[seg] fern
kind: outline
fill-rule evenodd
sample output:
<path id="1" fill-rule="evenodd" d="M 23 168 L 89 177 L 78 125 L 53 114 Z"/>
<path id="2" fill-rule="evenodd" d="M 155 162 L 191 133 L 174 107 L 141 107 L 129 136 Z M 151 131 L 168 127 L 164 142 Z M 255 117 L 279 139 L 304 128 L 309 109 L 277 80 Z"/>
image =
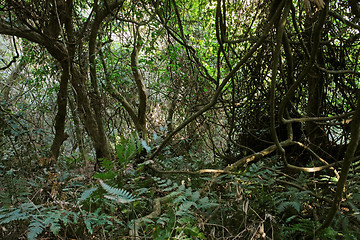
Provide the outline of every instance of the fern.
<path id="1" fill-rule="evenodd" d="M 31 203 L 24 203 L 22 204 L 16 208 L 13 207 L 9 208 L 4 207 L 0 209 L 0 213 L 4 213 L 5 214 L 0 214 L 0 224 L 5 224 L 9 223 L 13 221 L 17 221 L 22 220 L 29 219 L 31 215 L 31 212 L 38 210 L 40 211 L 42 207 L 43 206 L 38 206 Z"/>
<path id="2" fill-rule="evenodd" d="M 29 240 L 33 240 L 43 231 L 44 227 L 42 221 L 36 218 L 35 218 L 30 222 L 29 229 L 28 238 Z"/>
<path id="3" fill-rule="evenodd" d="M 6 214 L 4 214 L 0 215 L 0 224 L 6 224 L 12 222 L 12 221 L 23 220 L 28 218 L 28 216 L 26 212 L 22 212 L 21 209 L 15 209 L 15 210 Z"/>
<path id="4" fill-rule="evenodd" d="M 93 187 L 95 188 L 91 188 L 84 191 L 78 201 L 78 204 L 82 202 L 83 201 L 84 201 L 90 197 L 92 193 L 98 189 L 97 187 Z"/>
<path id="5" fill-rule="evenodd" d="M 172 196 L 176 196 L 172 201 L 172 205 L 175 205 L 175 215 L 181 218 L 186 217 L 190 217 L 191 219 L 194 215 L 192 208 L 193 207 L 197 209 L 206 209 L 217 206 L 218 204 L 214 202 L 210 201 L 208 197 L 201 198 L 200 191 L 195 191 L 190 187 L 186 187 L 183 184 L 179 185 L 175 182 L 173 182 L 169 179 L 164 180 L 159 178 L 153 178 L 158 183 L 160 188 L 165 188 L 161 190 L 164 192 L 169 192 L 167 196 L 171 197 Z"/>
<path id="6" fill-rule="evenodd" d="M 201 209 L 206 209 L 204 210 L 211 208 L 216 207 L 220 204 L 213 201 L 212 201 L 207 197 L 205 197 L 198 200 L 198 208 Z"/>
<path id="7" fill-rule="evenodd" d="M 126 138 L 122 136 L 117 136 L 116 143 L 116 154 L 117 158 L 120 163 L 127 164 L 136 154 L 141 152 L 142 148 L 140 138 L 135 134 L 133 134 L 128 137 L 130 138 Z"/>
<path id="8" fill-rule="evenodd" d="M 63 213 L 66 213 L 66 210 L 58 210 L 54 211 L 50 211 L 46 214 L 44 222 L 43 223 L 45 227 L 50 226 L 50 229 L 52 233 L 56 236 L 60 230 L 61 227 L 60 222 L 60 221 L 65 218 L 62 218 L 62 215 L 66 215 Z M 69 220 L 66 219 L 65 221 L 67 223 Z M 67 225 L 65 223 L 63 224 Z"/>
<path id="9" fill-rule="evenodd" d="M 301 206 L 299 202 L 291 201 L 292 202 L 286 201 L 288 202 L 284 202 L 279 205 L 278 210 L 280 213 L 283 212 L 288 209 L 291 208 L 295 209 L 297 212 L 298 213 L 300 212 L 300 208 Z"/>
<path id="10" fill-rule="evenodd" d="M 134 201 L 139 200 L 139 198 L 135 198 L 132 194 L 123 189 L 112 187 L 108 185 L 101 180 L 100 179 L 100 184 L 106 192 L 110 194 L 111 195 L 105 195 L 105 198 L 112 200 L 119 203 L 130 203 Z"/>
<path id="11" fill-rule="evenodd" d="M 199 200 L 200 196 L 200 193 L 198 191 L 194 191 L 191 195 L 191 199 L 192 201 L 196 201 Z"/>
<path id="12" fill-rule="evenodd" d="M 93 230 L 91 222 L 91 218 L 87 217 L 85 217 L 84 220 L 85 225 L 90 234 L 93 234 Z"/>
<path id="13" fill-rule="evenodd" d="M 31 203 L 25 203 L 15 208 L 0 208 L 0 225 L 11 223 L 16 221 L 27 220 L 26 222 L 30 222 L 28 229 L 28 239 L 37 239 L 39 235 L 47 228 L 49 227 L 50 231 L 56 236 L 59 232 L 63 224 L 65 226 L 69 223 L 77 223 L 78 213 L 69 211 L 62 209 L 58 210 L 50 207 L 46 207 L 42 205 L 35 205 Z"/>
<path id="14" fill-rule="evenodd" d="M 183 202 L 179 207 L 177 213 L 176 211 L 176 215 L 181 216 L 183 216 L 190 215 L 191 211 L 190 213 L 190 208 L 193 206 L 197 207 L 196 206 L 198 205 L 194 202 L 190 201 L 187 201 L 187 200 Z"/>
<path id="15" fill-rule="evenodd" d="M 107 215 L 103 213 L 101 213 L 101 209 L 99 207 L 95 212 L 91 213 L 86 212 L 82 210 L 81 211 L 83 218 L 84 223 L 86 228 L 90 234 L 93 234 L 97 226 L 103 226 L 101 227 L 108 225 L 113 225 L 113 222 L 111 221 L 112 217 Z"/>

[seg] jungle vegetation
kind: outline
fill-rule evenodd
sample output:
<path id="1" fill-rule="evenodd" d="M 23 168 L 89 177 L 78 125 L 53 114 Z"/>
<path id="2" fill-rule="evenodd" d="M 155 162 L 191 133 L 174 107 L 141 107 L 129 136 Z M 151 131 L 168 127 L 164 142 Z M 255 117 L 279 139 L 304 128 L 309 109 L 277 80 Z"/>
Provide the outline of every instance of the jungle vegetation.
<path id="1" fill-rule="evenodd" d="M 340 1 L 326 0 L 122 0 L 0 0 L 0 239 L 360 239 L 360 160 L 358 146 L 360 135 L 359 55 L 360 51 L 360 4 L 355 0 Z"/>

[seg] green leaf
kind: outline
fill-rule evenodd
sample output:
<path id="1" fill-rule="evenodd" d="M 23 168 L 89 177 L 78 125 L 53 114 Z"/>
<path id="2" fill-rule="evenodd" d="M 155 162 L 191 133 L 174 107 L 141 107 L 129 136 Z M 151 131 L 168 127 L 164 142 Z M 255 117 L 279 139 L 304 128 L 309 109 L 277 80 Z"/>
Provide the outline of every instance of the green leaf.
<path id="1" fill-rule="evenodd" d="M 52 233 L 56 236 L 59 232 L 61 228 L 61 226 L 58 222 L 54 222 L 50 225 L 50 229 Z"/>
<path id="2" fill-rule="evenodd" d="M 290 202 L 284 202 L 282 203 L 278 206 L 278 210 L 280 213 L 284 211 L 289 208 L 291 208 L 295 209 L 298 213 L 300 212 L 300 208 L 301 206 L 299 202 L 295 202 L 294 201 Z"/>
<path id="3" fill-rule="evenodd" d="M 114 178 L 116 175 L 117 174 L 113 171 L 106 171 L 108 172 L 98 173 L 94 174 L 93 176 L 94 178 L 103 179 L 103 180 L 106 179 L 114 179 Z"/>
<path id="4" fill-rule="evenodd" d="M 44 227 L 42 223 L 37 219 L 33 219 L 30 223 L 29 228 L 28 239 L 31 240 L 35 240 L 38 235 L 43 231 Z"/>
<path id="5" fill-rule="evenodd" d="M 353 202 L 348 201 L 348 204 L 352 209 L 354 213 L 353 214 L 359 223 L 360 223 L 360 213 L 359 209 L 354 205 L 356 204 L 351 203 Z"/>
<path id="6" fill-rule="evenodd" d="M 90 234 L 93 234 L 93 230 L 91 224 L 91 219 L 87 217 L 85 217 L 84 222 L 86 227 Z"/>
<path id="7" fill-rule="evenodd" d="M 288 223 L 292 220 L 298 217 L 297 215 L 294 215 L 286 219 L 286 223 Z"/>
<path id="8" fill-rule="evenodd" d="M 21 209 L 17 209 L 7 214 L 3 215 L 5 219 L 0 222 L 2 224 L 5 224 L 14 221 L 27 219 L 29 217 L 26 213 L 21 211 Z"/>
<path id="9" fill-rule="evenodd" d="M 179 216 L 186 214 L 192 206 L 196 206 L 196 203 L 191 201 L 186 201 L 182 203 L 179 207 L 178 212 L 177 210 L 176 215 L 180 215 Z"/>
<path id="10" fill-rule="evenodd" d="M 207 197 L 203 197 L 205 198 L 201 198 L 199 201 L 199 202 L 201 205 L 205 205 L 205 204 L 209 203 L 209 198 Z"/>
<path id="11" fill-rule="evenodd" d="M 181 195 L 179 196 L 173 200 L 173 203 L 179 203 L 185 201 L 186 197 L 183 195 Z M 174 195 L 174 196 L 178 194 L 179 193 L 173 192 L 168 195 L 169 197 Z"/>
<path id="12" fill-rule="evenodd" d="M 84 201 L 90 197 L 92 193 L 98 189 L 98 187 L 93 187 L 95 188 L 91 188 L 84 191 L 78 201 L 78 204 L 82 202 L 83 201 Z"/>
<path id="13" fill-rule="evenodd" d="M 129 203 L 139 199 L 137 198 L 136 198 L 130 193 L 123 189 L 119 189 L 114 187 L 112 187 L 106 184 L 101 180 L 100 179 L 100 183 L 104 190 L 111 195 L 106 195 L 105 197 L 111 200 L 115 201 L 119 203 Z"/>
<path id="14" fill-rule="evenodd" d="M 162 190 L 165 192 L 173 191 L 173 190 L 177 188 L 178 187 L 174 185 L 169 187 L 168 187 Z"/>
<path id="15" fill-rule="evenodd" d="M 184 185 L 180 185 L 178 188 L 179 193 L 180 192 L 183 192 L 185 190 L 185 186 Z"/>
<path id="16" fill-rule="evenodd" d="M 197 201 L 200 197 L 200 193 L 197 191 L 196 191 L 192 193 L 191 198 L 192 201 Z"/>
<path id="17" fill-rule="evenodd" d="M 200 239 L 206 239 L 206 238 L 203 233 L 202 234 L 196 226 L 192 226 L 194 227 L 189 228 L 191 227 L 187 227 L 183 230 L 187 233 L 187 235 L 193 238 Z"/>

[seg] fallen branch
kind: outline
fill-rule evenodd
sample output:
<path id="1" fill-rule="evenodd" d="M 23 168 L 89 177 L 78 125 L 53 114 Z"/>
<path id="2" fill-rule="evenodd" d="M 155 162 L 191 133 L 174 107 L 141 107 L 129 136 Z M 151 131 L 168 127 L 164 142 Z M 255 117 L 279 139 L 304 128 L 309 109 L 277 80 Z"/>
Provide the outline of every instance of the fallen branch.
<path id="1" fill-rule="evenodd" d="M 218 169 L 203 169 L 196 171 L 184 171 L 178 170 L 168 171 L 160 170 L 151 165 L 147 165 L 147 167 L 156 172 L 162 174 L 178 174 L 197 175 L 207 173 L 214 173 L 216 174 L 215 178 L 221 174 L 236 174 L 235 169 L 252 161 L 270 154 L 277 149 L 275 144 L 268 147 L 261 151 L 244 157 L 232 164 L 227 166 L 224 170 Z M 280 146 L 284 147 L 292 145 L 297 145 L 303 148 L 308 151 L 320 161 L 326 165 L 315 167 L 301 167 L 289 164 L 288 163 L 286 167 L 293 170 L 308 172 L 315 172 L 330 168 L 330 169 L 334 170 L 336 176 L 339 177 L 336 171 L 333 167 L 342 162 L 337 162 L 329 164 L 309 148 L 300 142 L 294 141 L 288 139 L 288 140 L 280 142 Z"/>
<path id="2" fill-rule="evenodd" d="M 305 149 L 310 151 L 316 157 L 325 164 L 325 165 L 317 167 L 301 167 L 290 164 L 288 164 L 284 167 L 294 170 L 308 172 L 315 172 L 330 168 L 331 168 L 339 163 L 339 162 L 334 163 L 330 164 L 327 164 L 326 161 L 321 158 L 316 154 L 308 148 L 302 144 L 288 139 L 284 141 L 280 142 L 280 147 L 284 147 L 296 144 L 300 146 L 305 147 Z M 232 164 L 226 167 L 224 170 L 230 172 L 236 169 L 240 166 L 246 164 L 259 158 L 270 154 L 276 150 L 277 148 L 275 144 L 259 152 L 244 157 Z"/>
<path id="3" fill-rule="evenodd" d="M 244 157 L 232 164 L 228 166 L 223 170 L 227 171 L 231 171 L 238 168 L 240 166 L 248 163 L 258 158 L 263 157 L 270 154 L 276 150 L 277 148 L 275 144 L 259 152 Z M 288 146 L 294 144 L 291 140 L 285 140 L 287 141 L 280 142 L 281 146 Z"/>

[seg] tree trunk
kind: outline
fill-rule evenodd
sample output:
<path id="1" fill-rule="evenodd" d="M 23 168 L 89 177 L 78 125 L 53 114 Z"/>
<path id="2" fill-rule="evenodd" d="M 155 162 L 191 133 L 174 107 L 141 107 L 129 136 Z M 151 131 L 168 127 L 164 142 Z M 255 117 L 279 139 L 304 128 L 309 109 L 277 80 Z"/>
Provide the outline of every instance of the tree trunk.
<path id="1" fill-rule="evenodd" d="M 316 66 L 313 66 L 308 75 L 308 80 L 307 78 L 308 86 L 308 104 L 306 108 L 307 116 L 312 117 L 320 117 L 322 114 L 324 98 L 324 83 L 325 83 L 323 74 L 322 74 L 316 69 Z M 328 140 L 326 133 L 319 125 L 312 121 L 310 121 L 305 123 L 305 130 L 310 142 L 315 145 L 320 147 L 322 145 L 327 144 Z"/>
<path id="2" fill-rule="evenodd" d="M 69 73 L 69 66 L 67 63 L 63 63 L 62 70 L 62 75 L 60 81 L 60 86 L 58 94 L 57 101 L 58 111 L 55 118 L 55 137 L 54 137 L 52 145 L 50 149 L 50 153 L 51 157 L 55 160 L 59 157 L 60 149 L 63 143 L 68 137 L 68 136 L 65 132 L 65 123 L 67 112 L 67 96 L 68 96 L 67 92 L 68 82 L 70 77 Z"/>
<path id="3" fill-rule="evenodd" d="M 69 97 L 68 99 L 69 105 L 71 112 L 74 125 L 77 144 L 79 149 L 81 161 L 85 163 L 89 162 L 88 155 L 84 142 L 84 138 L 82 129 L 80 127 L 80 122 L 78 116 L 78 112 L 75 107 L 75 104 L 71 98 Z"/>
<path id="4" fill-rule="evenodd" d="M 147 101 L 147 95 L 146 88 L 144 82 L 144 80 L 139 68 L 138 56 L 140 51 L 142 47 L 142 40 L 138 29 L 137 28 L 134 34 L 135 41 L 134 42 L 134 46 L 133 50 L 131 54 L 131 67 L 133 74 L 135 82 L 136 83 L 139 96 L 139 105 L 138 109 L 137 122 L 135 122 L 135 126 L 137 126 L 137 131 L 138 131 L 141 138 L 145 140 L 147 139 L 146 117 Z"/>
<path id="5" fill-rule="evenodd" d="M 75 66 L 74 65 L 71 71 L 72 73 L 71 83 L 74 88 L 75 92 L 75 97 L 78 108 L 80 112 L 81 119 L 89 135 L 93 142 L 96 153 L 96 158 L 99 160 L 104 158 L 109 159 L 113 159 L 113 152 L 110 146 L 109 139 L 105 136 L 101 136 L 100 131 L 105 133 L 105 129 L 103 125 L 98 125 L 97 119 L 102 118 L 102 115 L 95 116 L 94 110 L 91 106 L 85 87 L 88 81 L 85 73 L 83 74 L 80 69 Z M 92 97 L 97 97 L 96 95 Z"/>
<path id="6" fill-rule="evenodd" d="M 318 70 L 315 64 L 311 66 L 311 67 L 306 79 L 308 84 L 308 100 L 306 110 L 307 116 L 312 117 L 319 117 L 323 114 L 325 93 L 324 92 L 325 76 Z M 305 123 L 305 130 L 310 142 L 315 145 L 319 147 L 322 145 L 327 145 L 328 141 L 327 135 L 323 129 L 319 125 L 312 121 L 310 121 Z M 315 31 L 313 26 L 319 18 L 320 14 L 316 17 L 312 17 L 308 16 L 305 27 L 310 30 L 305 32 L 305 37 L 309 40 L 307 46 L 309 52 L 312 52 L 312 48 L 319 47 L 316 56 L 316 62 L 320 65 L 324 65 L 323 56 L 323 50 L 321 46 L 313 46 L 313 40 L 312 36 L 319 35 L 320 33 Z"/>

